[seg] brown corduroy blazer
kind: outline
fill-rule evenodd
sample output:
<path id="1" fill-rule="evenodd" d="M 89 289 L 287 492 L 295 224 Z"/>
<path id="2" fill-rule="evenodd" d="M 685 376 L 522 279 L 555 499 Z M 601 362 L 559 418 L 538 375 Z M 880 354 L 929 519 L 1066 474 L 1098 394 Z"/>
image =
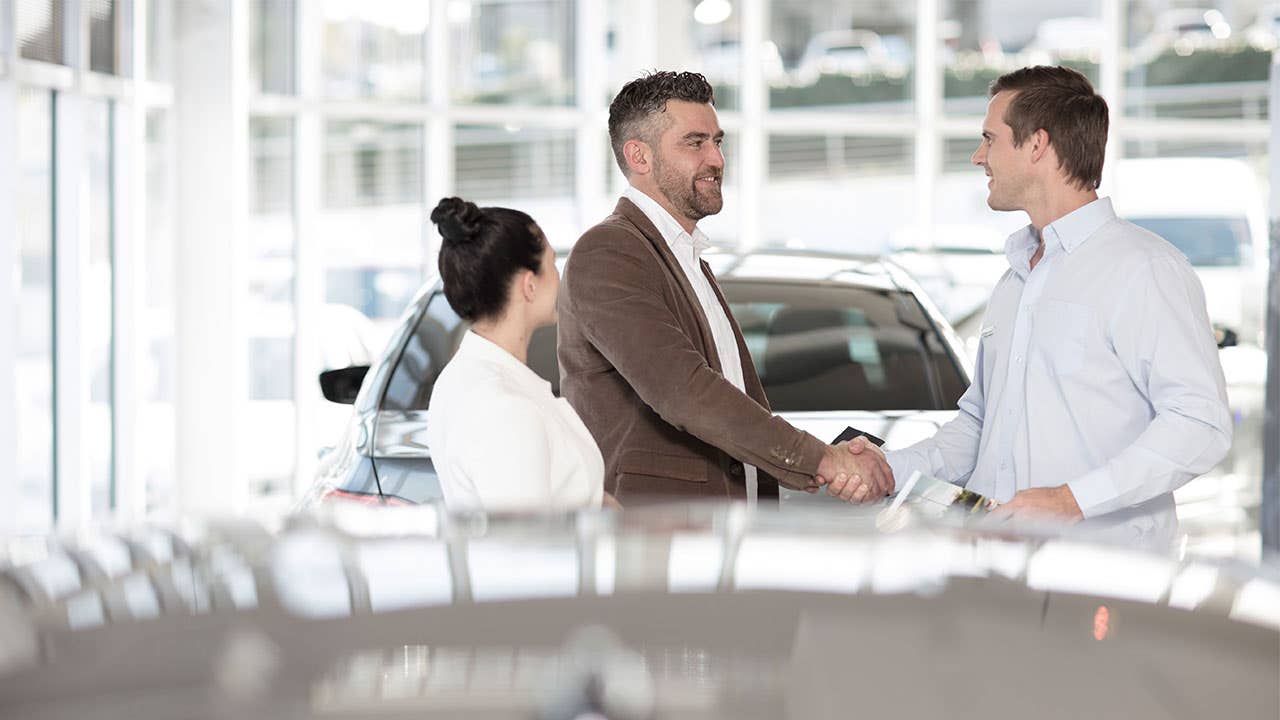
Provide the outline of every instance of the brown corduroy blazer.
<path id="1" fill-rule="evenodd" d="M 811 485 L 826 444 L 773 415 L 739 328 L 706 262 L 700 263 L 733 327 L 743 368 L 746 395 L 723 377 L 713 337 L 693 289 L 662 235 L 638 207 L 624 197 L 607 219 L 587 231 L 574 246 L 565 268 L 558 301 L 558 355 L 562 394 L 584 421 L 599 446 L 605 461 L 605 489 L 625 504 L 702 497 L 746 497 L 742 462 L 758 466 L 761 499 L 777 495 L 777 482 L 798 489 Z"/>

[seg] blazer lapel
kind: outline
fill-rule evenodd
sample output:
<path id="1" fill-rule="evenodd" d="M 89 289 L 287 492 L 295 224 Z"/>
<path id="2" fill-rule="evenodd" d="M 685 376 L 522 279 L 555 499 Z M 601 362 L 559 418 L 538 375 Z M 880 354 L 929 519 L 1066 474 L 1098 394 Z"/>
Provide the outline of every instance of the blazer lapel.
<path id="1" fill-rule="evenodd" d="M 664 263 L 668 274 L 673 278 L 681 290 L 685 301 L 693 311 L 702 345 L 703 354 L 707 357 L 709 365 L 718 372 L 723 372 L 718 352 L 714 352 L 715 342 L 707 319 L 696 294 L 677 259 L 666 241 L 656 227 L 636 205 L 626 198 L 620 198 L 616 206 L 614 212 L 633 224 L 650 243 Z"/>

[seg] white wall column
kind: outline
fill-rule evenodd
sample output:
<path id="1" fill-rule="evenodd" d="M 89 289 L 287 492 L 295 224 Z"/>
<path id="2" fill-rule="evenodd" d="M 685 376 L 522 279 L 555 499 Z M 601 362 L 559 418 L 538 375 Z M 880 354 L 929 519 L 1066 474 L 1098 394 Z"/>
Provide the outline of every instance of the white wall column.
<path id="1" fill-rule="evenodd" d="M 149 191 L 146 180 L 147 158 L 146 124 L 147 114 L 142 84 L 146 79 L 148 55 L 146 27 L 147 10 L 151 0 L 133 0 L 122 23 L 127 22 L 127 32 L 122 32 L 122 42 L 131 49 L 125 56 L 127 60 L 121 72 L 132 79 L 134 92 L 130 102 L 123 108 L 117 105 L 117 120 L 113 142 L 116 161 L 114 182 L 121 188 L 117 213 L 114 299 L 120 332 L 116 338 L 115 381 L 117 516 L 128 524 L 145 520 L 147 504 L 147 480 L 144 463 L 140 462 L 153 439 L 147 437 L 142 425 L 145 381 L 143 362 L 148 356 L 145 312 L 148 228 L 146 223 Z"/>
<path id="2" fill-rule="evenodd" d="M 247 351 L 240 339 L 247 217 L 247 85 L 248 81 L 247 0 L 219 2 L 175 2 L 176 26 L 174 87 L 177 155 L 181 160 L 177 169 L 176 397 L 177 501 L 179 512 L 207 514 L 236 513 L 244 507 L 248 493 L 236 464 L 243 400 L 247 391 Z"/>
<path id="3" fill-rule="evenodd" d="M 140 133 L 135 129 L 139 120 L 135 101 L 113 103 L 110 127 L 112 200 L 115 206 L 112 211 L 112 312 L 113 316 L 112 365 L 113 466 L 115 515 L 123 520 L 138 521 L 145 516 L 145 478 L 139 467 L 137 436 L 141 416 L 138 379 L 140 360 L 146 356 L 139 332 L 143 303 L 142 278 L 139 274 L 140 262 L 145 255 L 144 215 L 135 212 L 142 208 L 136 196 L 144 193 L 145 185 L 140 174 L 145 166 L 144 147 L 135 142 Z"/>
<path id="4" fill-rule="evenodd" d="M 320 209 L 323 142 L 322 118 L 315 112 L 293 113 L 293 197 L 295 281 L 294 310 L 295 319 L 293 391 L 297 437 L 292 495 L 299 499 L 311 484 L 317 464 L 317 448 L 332 444 L 337 439 L 318 436 L 315 420 L 320 411 L 321 396 L 317 391 L 320 368 L 320 336 L 324 331 L 320 310 L 324 300 L 324 261 L 319 252 L 319 234 L 316 230 Z M 294 65 L 296 69 L 295 88 L 299 97 L 308 99 L 320 96 L 323 26 L 322 6 L 312 1 L 297 4 Z"/>
<path id="5" fill-rule="evenodd" d="M 88 377 L 85 372 L 82 291 L 88 260 L 88 174 L 83 166 L 86 155 L 84 96 L 74 92 L 62 92 L 54 97 L 54 376 L 55 509 L 57 530 L 67 532 L 82 529 L 91 522 L 92 492 L 85 441 L 85 409 L 89 395 Z M 64 10 L 65 26 L 64 36 L 66 65 L 81 73 L 87 66 L 88 39 L 81 3 L 77 0 L 67 0 Z"/>

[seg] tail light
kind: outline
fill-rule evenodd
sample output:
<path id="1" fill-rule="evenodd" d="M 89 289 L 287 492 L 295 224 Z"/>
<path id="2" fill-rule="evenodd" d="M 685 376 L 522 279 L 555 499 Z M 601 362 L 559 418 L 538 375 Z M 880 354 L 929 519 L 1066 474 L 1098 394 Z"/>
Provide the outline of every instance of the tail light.
<path id="1" fill-rule="evenodd" d="M 415 504 L 397 497 L 386 497 L 375 494 L 353 492 L 335 488 L 331 488 L 322 494 L 320 498 L 320 503 L 337 502 L 351 502 L 368 506 L 411 506 Z"/>

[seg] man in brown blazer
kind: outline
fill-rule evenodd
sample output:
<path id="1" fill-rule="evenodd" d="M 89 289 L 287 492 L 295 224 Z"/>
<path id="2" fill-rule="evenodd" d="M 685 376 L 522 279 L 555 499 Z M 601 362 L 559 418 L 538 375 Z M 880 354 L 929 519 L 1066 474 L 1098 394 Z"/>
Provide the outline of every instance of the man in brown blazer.
<path id="1" fill-rule="evenodd" d="M 609 129 L 614 155 L 630 185 L 612 214 L 578 239 L 565 268 L 559 300 L 558 349 L 562 394 L 577 411 L 599 445 L 605 460 L 605 489 L 625 504 L 704 497 L 776 498 L 778 484 L 811 491 L 836 478 L 858 479 L 856 501 L 870 501 L 891 492 L 894 481 L 881 453 L 861 447 L 835 448 L 773 415 L 739 329 L 707 264 L 697 256 L 709 243 L 696 224 L 701 218 L 721 211 L 724 160 L 711 87 L 699 73 L 658 72 L 628 83 L 610 105 Z"/>

